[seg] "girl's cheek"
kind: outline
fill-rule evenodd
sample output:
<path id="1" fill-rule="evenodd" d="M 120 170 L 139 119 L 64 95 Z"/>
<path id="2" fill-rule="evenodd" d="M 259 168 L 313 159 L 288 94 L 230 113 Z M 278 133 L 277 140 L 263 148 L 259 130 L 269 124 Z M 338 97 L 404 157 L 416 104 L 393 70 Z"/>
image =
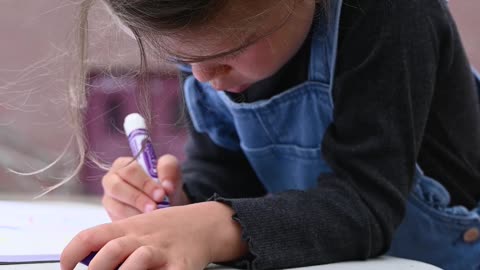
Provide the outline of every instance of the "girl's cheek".
<path id="1" fill-rule="evenodd" d="M 234 64 L 236 70 L 252 79 L 261 80 L 271 76 L 282 66 L 281 63 L 282 63 L 281 59 L 278 59 L 279 55 L 274 52 L 271 47 L 267 46 L 258 45 L 248 50 L 243 54 L 237 60 Z"/>

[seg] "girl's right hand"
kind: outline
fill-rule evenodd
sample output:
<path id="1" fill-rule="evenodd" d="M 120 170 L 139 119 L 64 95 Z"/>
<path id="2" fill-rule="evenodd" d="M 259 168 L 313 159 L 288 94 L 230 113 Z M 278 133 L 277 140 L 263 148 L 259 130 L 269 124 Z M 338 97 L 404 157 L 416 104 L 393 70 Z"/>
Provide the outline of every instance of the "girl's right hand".
<path id="1" fill-rule="evenodd" d="M 157 203 L 163 201 L 166 195 L 171 199 L 170 203 L 173 205 L 180 205 L 189 203 L 182 189 L 181 175 L 178 161 L 173 155 L 164 155 L 158 159 L 157 166 L 158 176 L 161 183 L 155 183 L 151 178 L 140 166 L 137 161 L 131 162 L 133 157 L 121 157 L 115 160 L 109 172 L 103 177 L 102 182 L 104 193 L 102 203 L 108 214 L 113 221 L 122 219 L 143 213 L 150 212 L 156 209 Z"/>

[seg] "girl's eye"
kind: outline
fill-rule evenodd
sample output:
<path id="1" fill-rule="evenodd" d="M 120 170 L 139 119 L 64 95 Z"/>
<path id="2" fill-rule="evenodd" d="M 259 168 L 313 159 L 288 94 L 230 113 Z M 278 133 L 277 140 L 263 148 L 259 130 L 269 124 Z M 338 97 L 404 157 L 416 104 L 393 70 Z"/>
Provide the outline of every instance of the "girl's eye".
<path id="1" fill-rule="evenodd" d="M 248 48 L 250 46 L 246 46 L 226 55 L 221 57 L 221 58 L 226 59 L 233 59 L 239 56 L 245 52 Z M 174 56 L 170 56 L 172 57 L 167 57 L 165 60 L 170 63 L 172 64 L 179 65 L 190 65 L 190 64 L 195 61 L 190 61 L 192 62 L 182 60 Z"/>
<path id="2" fill-rule="evenodd" d="M 247 49 L 247 47 L 243 47 L 245 48 L 242 48 L 234 52 L 229 54 L 224 57 L 226 59 L 232 59 L 237 57 L 244 53 Z"/>

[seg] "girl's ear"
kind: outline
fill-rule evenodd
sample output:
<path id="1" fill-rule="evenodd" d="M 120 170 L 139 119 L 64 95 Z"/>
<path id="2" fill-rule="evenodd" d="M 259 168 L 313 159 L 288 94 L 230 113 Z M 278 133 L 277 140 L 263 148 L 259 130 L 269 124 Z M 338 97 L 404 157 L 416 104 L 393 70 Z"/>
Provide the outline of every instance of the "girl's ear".
<path id="1" fill-rule="evenodd" d="M 134 34 L 131 29 L 122 22 L 119 17 L 115 14 L 110 5 L 105 2 L 107 1 L 101 1 L 104 5 L 106 10 L 111 17 L 115 24 L 125 33 L 129 36 L 134 39 L 136 39 L 135 35 Z"/>

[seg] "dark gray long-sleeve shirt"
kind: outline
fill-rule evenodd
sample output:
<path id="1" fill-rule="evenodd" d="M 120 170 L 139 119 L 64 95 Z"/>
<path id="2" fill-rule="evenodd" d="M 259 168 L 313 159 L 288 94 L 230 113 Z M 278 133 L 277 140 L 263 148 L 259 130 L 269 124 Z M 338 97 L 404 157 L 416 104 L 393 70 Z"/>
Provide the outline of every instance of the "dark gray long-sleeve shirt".
<path id="1" fill-rule="evenodd" d="M 470 69 L 454 23 L 443 0 L 344 0 L 340 28 L 340 36 L 334 90 L 334 121 L 326 132 L 323 143 L 323 154 L 334 173 L 329 175 L 320 175 L 318 188 L 305 191 L 290 191 L 268 196 L 242 152 L 231 152 L 214 144 L 207 135 L 196 132 L 193 128 L 186 150 L 188 158 L 183 165 L 184 189 L 193 202 L 205 201 L 216 192 L 220 197 L 214 198 L 230 205 L 236 212 L 235 218 L 242 226 L 244 239 L 249 242 L 250 254 L 240 262 L 247 262 L 248 266 L 261 269 L 300 266 L 367 258 L 379 255 L 387 251 L 395 229 L 401 222 L 405 212 L 406 197 L 411 187 L 415 163 L 419 163 L 426 174 L 442 183 L 452 195 L 452 204 L 462 204 L 472 209 L 480 197 L 480 118 L 479 101 Z M 295 57 L 276 75 L 251 87 L 244 94 L 230 97 L 239 102 L 249 102 L 270 97 L 306 79 L 309 55 L 309 40 Z"/>

